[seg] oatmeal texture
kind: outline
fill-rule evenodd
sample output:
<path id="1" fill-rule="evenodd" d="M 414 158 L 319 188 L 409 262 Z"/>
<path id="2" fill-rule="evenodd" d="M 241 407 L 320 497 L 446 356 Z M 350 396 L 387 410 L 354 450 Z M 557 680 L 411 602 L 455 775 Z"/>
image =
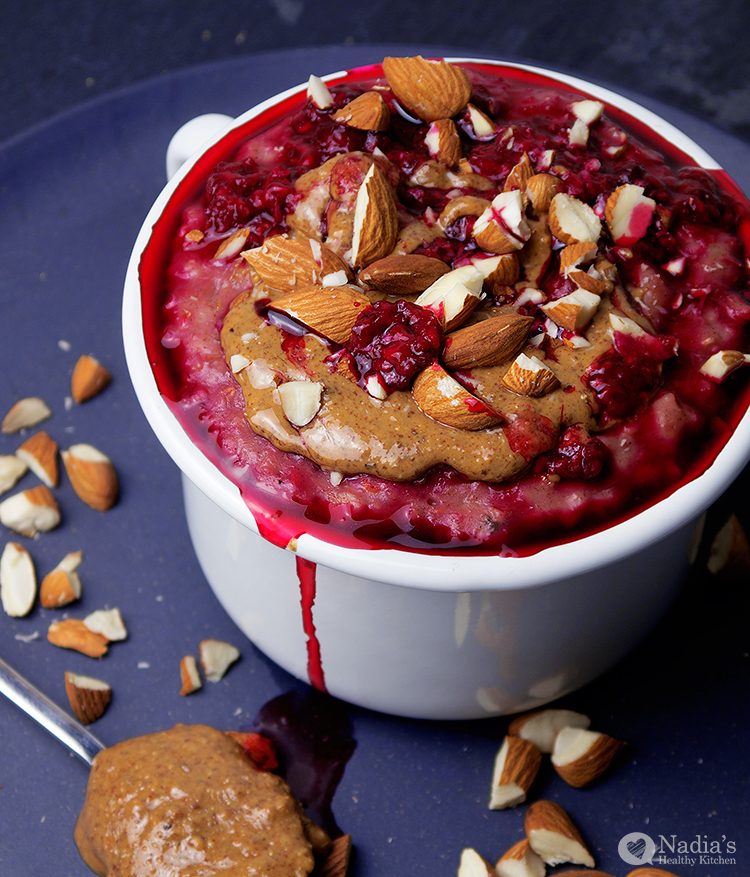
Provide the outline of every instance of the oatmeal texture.
<path id="1" fill-rule="evenodd" d="M 238 744 L 225 734 L 207 726 L 177 725 L 172 729 L 124 741 L 98 754 L 92 767 L 85 802 L 75 829 L 75 839 L 85 863 L 100 877 L 225 877 L 255 875 L 266 877 L 305 877 L 314 867 L 312 848 L 306 836 L 301 808 L 279 776 L 256 769 Z"/>

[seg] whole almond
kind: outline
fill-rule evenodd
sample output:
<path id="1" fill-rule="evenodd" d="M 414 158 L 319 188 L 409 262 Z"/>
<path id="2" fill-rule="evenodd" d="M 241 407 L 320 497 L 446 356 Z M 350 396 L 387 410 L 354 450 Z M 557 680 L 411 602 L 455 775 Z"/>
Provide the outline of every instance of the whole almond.
<path id="1" fill-rule="evenodd" d="M 372 91 L 361 94 L 333 114 L 334 119 L 351 127 L 361 130 L 383 131 L 387 129 L 390 123 L 390 112 L 383 98 L 378 92 Z"/>
<path id="2" fill-rule="evenodd" d="M 71 377 L 71 394 L 75 402 L 80 404 L 93 398 L 100 393 L 111 383 L 112 377 L 109 371 L 94 357 L 84 354 L 77 361 Z"/>
<path id="3" fill-rule="evenodd" d="M 396 243 L 399 227 L 396 203 L 391 187 L 377 165 L 372 164 L 359 189 L 355 204 L 352 247 L 352 261 L 355 267 L 362 268 L 390 254 Z"/>
<path id="4" fill-rule="evenodd" d="M 434 363 L 418 374 L 412 386 L 412 395 L 417 405 L 426 415 L 443 424 L 458 429 L 474 431 L 491 427 L 501 422 L 501 418 L 484 403 L 461 385 L 438 364 Z"/>
<path id="5" fill-rule="evenodd" d="M 338 344 L 344 344 L 351 334 L 351 330 L 359 314 L 371 304 L 365 293 L 348 286 L 341 287 L 307 287 L 301 291 L 275 299 L 271 304 L 271 309 L 283 312 L 305 326 Z"/>
<path id="6" fill-rule="evenodd" d="M 109 457 L 90 444 L 78 443 L 62 452 L 63 463 L 70 482 L 79 498 L 92 508 L 99 511 L 107 511 L 116 503 L 119 493 L 119 482 L 116 471 Z"/>
<path id="7" fill-rule="evenodd" d="M 383 69 L 389 85 L 400 102 L 423 121 L 430 122 L 453 117 L 466 106 L 471 96 L 472 86 L 464 69 L 443 60 L 427 60 L 420 56 L 413 57 L 386 57 L 383 62 Z"/>
<path id="8" fill-rule="evenodd" d="M 272 288 L 287 292 L 299 291 L 306 286 L 318 286 L 322 284 L 323 278 L 343 270 L 351 280 L 351 273 L 344 261 L 324 244 L 310 239 L 296 239 L 283 235 L 275 235 L 266 239 L 261 247 L 243 251 L 241 255 L 251 266 L 263 282 Z"/>
<path id="9" fill-rule="evenodd" d="M 513 313 L 490 318 L 456 330 L 446 337 L 441 360 L 448 369 L 461 369 L 496 365 L 501 364 L 515 357 L 524 345 L 534 321 L 532 317 Z"/>
<path id="10" fill-rule="evenodd" d="M 402 296 L 418 294 L 422 292 L 441 276 L 449 272 L 449 266 L 440 259 L 419 254 L 389 255 L 371 263 L 359 273 L 359 279 L 367 286 L 385 295 Z"/>

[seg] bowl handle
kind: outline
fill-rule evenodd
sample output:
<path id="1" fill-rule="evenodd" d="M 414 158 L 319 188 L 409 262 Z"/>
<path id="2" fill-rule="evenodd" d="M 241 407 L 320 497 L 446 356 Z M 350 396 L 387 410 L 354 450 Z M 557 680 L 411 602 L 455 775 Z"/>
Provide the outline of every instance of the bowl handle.
<path id="1" fill-rule="evenodd" d="M 234 121 L 233 117 L 223 114 L 212 113 L 200 115 L 183 124 L 173 136 L 168 146 L 166 156 L 166 172 L 168 181 L 176 174 L 180 167 L 208 141 Z"/>

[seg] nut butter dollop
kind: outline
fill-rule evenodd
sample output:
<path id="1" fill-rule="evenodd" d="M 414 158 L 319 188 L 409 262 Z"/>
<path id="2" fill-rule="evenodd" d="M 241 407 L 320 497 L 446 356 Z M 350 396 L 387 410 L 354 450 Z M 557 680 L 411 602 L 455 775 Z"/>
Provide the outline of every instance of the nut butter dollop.
<path id="1" fill-rule="evenodd" d="M 284 781 L 276 775 L 256 769 L 239 744 L 220 731 L 204 725 L 177 725 L 172 729 L 124 741 L 101 752 L 93 762 L 85 802 L 75 828 L 75 840 L 86 864 L 100 877 L 194 877 L 254 875 L 261 877 L 305 877 L 314 867 L 313 847 L 307 835 L 309 822 Z"/>

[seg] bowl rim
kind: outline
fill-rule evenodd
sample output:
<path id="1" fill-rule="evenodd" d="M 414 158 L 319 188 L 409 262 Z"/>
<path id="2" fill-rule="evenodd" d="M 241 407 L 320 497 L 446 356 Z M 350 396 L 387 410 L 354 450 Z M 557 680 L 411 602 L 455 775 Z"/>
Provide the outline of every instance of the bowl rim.
<path id="1" fill-rule="evenodd" d="M 703 473 L 646 508 L 605 529 L 525 556 L 442 554 L 439 550 L 413 551 L 385 544 L 374 548 L 350 548 L 303 532 L 292 548 L 302 558 L 361 578 L 364 569 L 369 579 L 395 585 L 439 591 L 504 590 L 539 586 L 592 572 L 644 550 L 682 528 L 692 527 L 742 470 L 750 458 L 750 407 L 718 454 Z M 306 90 L 308 83 L 301 83 L 258 103 L 213 136 L 180 169 L 162 190 L 147 214 L 135 241 L 127 267 L 122 306 L 122 329 L 127 366 L 140 406 L 160 443 L 185 476 L 234 519 L 255 533 L 260 532 L 254 517 L 244 501 L 238 487 L 195 445 L 160 393 L 148 359 L 142 325 L 139 263 L 155 223 L 175 190 L 201 154 L 234 131 L 281 102 Z M 446 57 L 446 61 L 516 69 L 542 76 L 605 102 L 632 116 L 708 170 L 722 170 L 720 165 L 698 144 L 666 120 L 636 102 L 601 85 L 543 67 L 514 62 L 466 57 Z M 345 81 L 373 64 L 321 76 L 324 82 Z"/>

